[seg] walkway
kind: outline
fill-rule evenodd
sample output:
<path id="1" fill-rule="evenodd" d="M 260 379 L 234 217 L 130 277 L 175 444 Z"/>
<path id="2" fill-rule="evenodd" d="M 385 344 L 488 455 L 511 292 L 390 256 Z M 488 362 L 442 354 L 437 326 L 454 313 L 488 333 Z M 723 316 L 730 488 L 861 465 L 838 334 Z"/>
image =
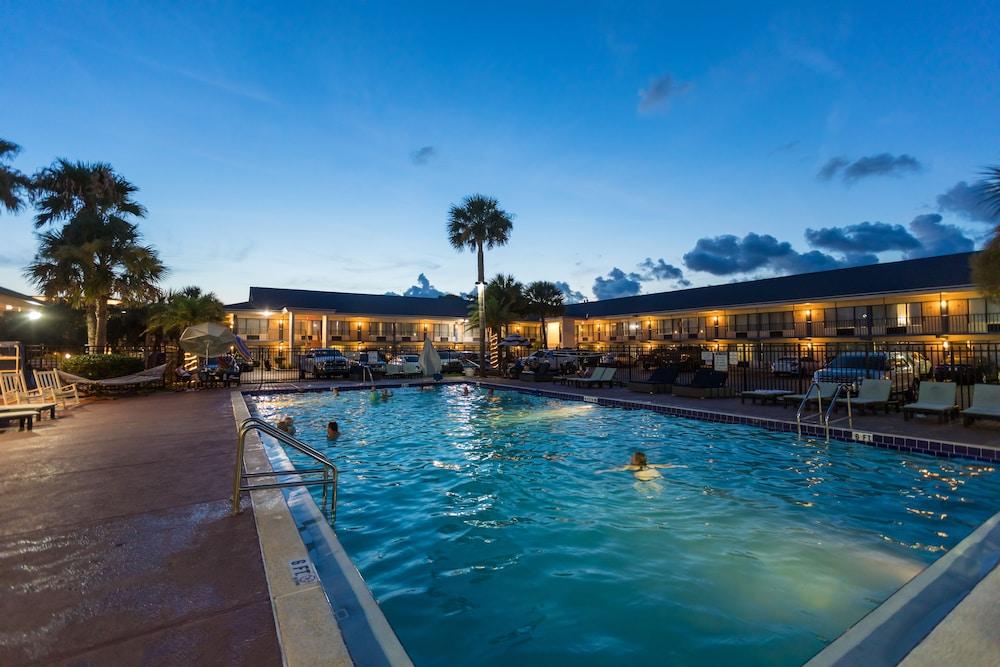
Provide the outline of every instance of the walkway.
<path id="1" fill-rule="evenodd" d="M 228 514 L 228 489 L 234 453 L 235 431 L 229 391 L 158 394 L 92 403 L 67 411 L 61 419 L 37 423 L 34 433 L 16 433 L 16 426 L 0 434 L 0 636 L 0 664 L 7 666 L 35 663 L 190 665 L 196 664 L 281 665 L 281 659 L 252 511 L 232 519 Z"/>

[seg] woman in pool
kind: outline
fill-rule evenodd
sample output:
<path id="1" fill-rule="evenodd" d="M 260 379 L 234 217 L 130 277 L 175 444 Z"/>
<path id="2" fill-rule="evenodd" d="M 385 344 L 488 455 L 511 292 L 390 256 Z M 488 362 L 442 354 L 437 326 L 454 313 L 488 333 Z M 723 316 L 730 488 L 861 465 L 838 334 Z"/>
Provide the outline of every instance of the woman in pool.
<path id="1" fill-rule="evenodd" d="M 330 421 L 327 426 L 326 433 L 327 440 L 331 440 L 336 438 L 340 436 L 339 426 L 336 421 Z"/>
<path id="2" fill-rule="evenodd" d="M 657 469 L 675 468 L 686 467 L 682 465 L 668 464 L 649 464 L 646 455 L 641 451 L 637 450 L 632 453 L 629 463 L 627 465 L 605 470 L 597 471 L 598 474 L 606 472 L 631 471 L 637 481 L 647 481 L 661 478 L 662 476 Z"/>

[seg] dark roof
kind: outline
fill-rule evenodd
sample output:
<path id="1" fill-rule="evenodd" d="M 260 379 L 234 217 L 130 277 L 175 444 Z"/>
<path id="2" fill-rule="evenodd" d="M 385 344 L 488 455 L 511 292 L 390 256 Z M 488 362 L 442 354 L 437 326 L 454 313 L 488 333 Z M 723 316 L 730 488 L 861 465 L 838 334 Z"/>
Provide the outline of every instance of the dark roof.
<path id="1" fill-rule="evenodd" d="M 34 305 L 44 305 L 43 303 L 33 297 L 2 287 L 0 287 L 0 296 L 4 296 L 28 302 Z"/>
<path id="2" fill-rule="evenodd" d="M 439 317 L 466 317 L 469 308 L 462 298 L 452 295 L 436 298 L 427 298 L 291 289 L 256 287 L 251 286 L 249 301 L 226 306 L 226 310 L 265 310 L 280 311 L 283 307 L 292 310 L 315 310 L 354 314 Z"/>
<path id="3" fill-rule="evenodd" d="M 568 305 L 565 314 L 579 318 L 626 315 L 632 314 L 744 306 L 759 303 L 816 301 L 882 293 L 963 288 L 972 286 L 970 260 L 974 252 L 876 264 L 706 287 L 688 289 Z"/>

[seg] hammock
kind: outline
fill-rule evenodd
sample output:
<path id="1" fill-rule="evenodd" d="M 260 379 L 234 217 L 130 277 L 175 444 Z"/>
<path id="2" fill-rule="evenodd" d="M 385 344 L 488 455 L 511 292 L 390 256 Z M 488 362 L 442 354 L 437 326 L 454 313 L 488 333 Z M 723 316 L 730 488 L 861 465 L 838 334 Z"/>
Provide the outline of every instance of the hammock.
<path id="1" fill-rule="evenodd" d="M 134 374 L 119 377 L 99 380 L 93 380 L 61 371 L 57 371 L 62 381 L 82 385 L 88 385 L 107 388 L 137 386 L 153 383 L 162 382 L 166 368 L 166 363 Z"/>

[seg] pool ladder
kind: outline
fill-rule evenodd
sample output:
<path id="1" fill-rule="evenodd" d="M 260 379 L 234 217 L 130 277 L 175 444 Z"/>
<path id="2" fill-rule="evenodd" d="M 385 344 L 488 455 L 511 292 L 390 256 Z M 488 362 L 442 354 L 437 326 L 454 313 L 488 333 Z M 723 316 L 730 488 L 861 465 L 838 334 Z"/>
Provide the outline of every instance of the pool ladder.
<path id="1" fill-rule="evenodd" d="M 287 433 L 276 428 L 264 420 L 255 417 L 251 417 L 240 422 L 238 429 L 238 444 L 233 483 L 232 516 L 240 514 L 240 494 L 244 491 L 250 492 L 266 489 L 276 489 L 299 486 L 312 486 L 321 484 L 323 488 L 321 510 L 328 515 L 331 526 L 335 523 L 337 498 L 338 469 L 330 460 L 317 450 Z M 269 435 L 316 461 L 320 466 L 315 468 L 253 473 L 243 472 L 246 435 L 252 430 Z M 252 479 L 287 476 L 299 478 L 291 481 L 280 481 L 251 484 Z M 307 476 L 321 474 L 322 478 L 311 478 Z"/>
<path id="2" fill-rule="evenodd" d="M 812 414 L 803 416 L 803 412 L 808 404 L 814 387 L 816 391 L 817 409 L 816 415 L 818 423 L 822 424 L 824 428 L 825 442 L 830 443 L 830 424 L 844 419 L 848 420 L 849 428 L 853 430 L 853 418 L 851 402 L 851 385 L 844 383 L 840 383 L 830 400 L 826 411 L 824 413 L 821 387 L 817 381 L 812 381 L 799 405 L 796 413 L 797 435 L 798 440 L 802 440 L 802 424 L 803 418 L 808 419 Z M 843 392 L 846 402 L 848 416 L 836 419 L 831 419 L 832 413 L 836 406 L 836 402 Z"/>

